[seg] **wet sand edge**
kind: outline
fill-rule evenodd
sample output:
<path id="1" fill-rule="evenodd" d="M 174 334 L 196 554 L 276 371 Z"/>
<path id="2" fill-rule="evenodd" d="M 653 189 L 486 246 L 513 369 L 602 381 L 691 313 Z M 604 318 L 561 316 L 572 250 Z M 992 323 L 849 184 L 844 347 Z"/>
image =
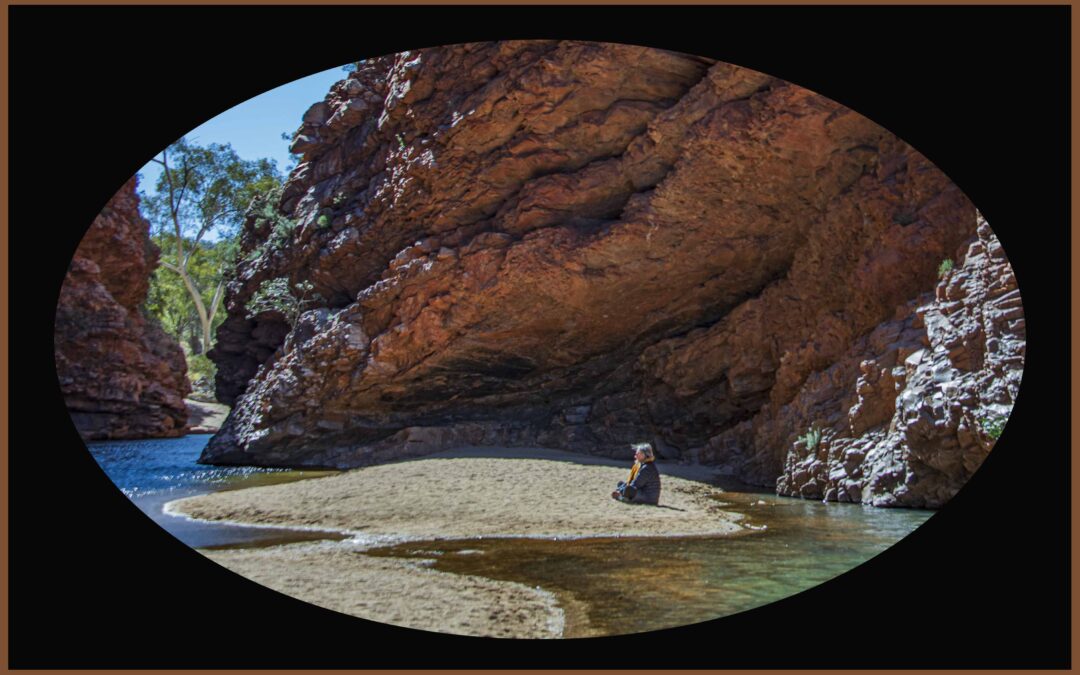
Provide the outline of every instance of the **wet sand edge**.
<path id="1" fill-rule="evenodd" d="M 468 540 L 481 531 L 484 538 L 554 538 L 719 536 L 747 533 L 738 523 L 742 516 L 715 506 L 719 489 L 706 482 L 713 473 L 706 467 L 661 467 L 664 484 L 661 505 L 668 509 L 621 504 L 606 496 L 615 481 L 625 477 L 626 463 L 541 449 L 533 452 L 461 449 L 415 460 L 356 470 L 327 478 L 185 498 L 165 504 L 169 514 L 212 522 L 348 534 L 352 539 L 329 546 L 293 544 L 262 549 L 201 551 L 208 558 L 258 583 L 305 601 L 366 619 L 440 632 L 507 637 L 562 637 L 564 628 L 575 637 L 589 635 L 587 604 L 558 590 L 533 588 L 521 583 L 419 568 L 416 560 L 366 557 L 363 550 L 410 540 Z M 548 496 L 541 504 L 521 496 L 517 488 L 531 480 L 539 481 L 538 491 Z M 517 618 L 524 608 L 534 614 L 542 610 L 542 622 Z M 395 590 L 380 597 L 359 597 L 375 588 Z M 451 483 L 465 479 L 467 490 L 455 492 Z M 398 513 L 406 506 L 419 512 L 405 519 Z M 339 578 L 352 579 L 351 588 L 337 588 Z"/>

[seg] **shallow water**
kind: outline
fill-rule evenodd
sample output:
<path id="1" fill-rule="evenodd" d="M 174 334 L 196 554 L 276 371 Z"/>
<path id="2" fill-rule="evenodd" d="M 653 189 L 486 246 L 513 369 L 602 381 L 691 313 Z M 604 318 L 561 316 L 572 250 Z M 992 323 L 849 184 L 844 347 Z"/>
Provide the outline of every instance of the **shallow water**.
<path id="1" fill-rule="evenodd" d="M 861 564 L 897 542 L 925 522 L 934 512 L 870 507 L 784 498 L 750 488 L 724 485 L 723 507 L 744 514 L 751 529 L 741 536 L 658 539 L 626 538 L 547 540 L 516 538 L 413 542 L 368 550 L 367 555 L 427 559 L 438 570 L 517 582 L 555 592 L 566 614 L 565 637 L 580 637 L 662 629 L 705 621 L 751 609 L 811 588 Z M 183 543 L 196 548 L 228 548 L 275 545 L 317 539 L 342 539 L 335 534 L 275 528 L 257 528 L 193 521 L 161 513 L 164 503 L 189 495 L 331 475 L 333 471 L 299 471 L 244 467 L 212 467 L 195 464 L 210 435 L 192 435 L 183 438 L 89 443 L 90 452 L 117 486 L 147 515 Z"/>
<path id="2" fill-rule="evenodd" d="M 827 504 L 761 494 L 728 492 L 722 497 L 728 509 L 746 514 L 749 524 L 766 527 L 741 536 L 664 539 L 597 539 L 577 540 L 477 539 L 465 541 L 412 542 L 368 551 L 369 555 L 432 559 L 437 570 L 519 582 L 553 591 L 561 600 L 568 618 L 564 637 L 580 637 L 662 629 L 711 620 L 764 605 L 818 585 L 870 559 L 909 534 L 933 514 L 927 511 L 889 510 L 846 504 Z"/>
<path id="3" fill-rule="evenodd" d="M 270 468 L 205 466 L 195 463 L 212 435 L 196 434 L 179 438 L 91 442 L 87 445 L 93 457 L 119 489 L 144 513 L 170 534 L 190 547 L 205 548 L 244 545 L 268 545 L 318 539 L 340 539 L 344 537 L 328 533 L 272 528 L 258 528 L 194 521 L 164 514 L 162 510 L 167 501 L 210 492 L 286 482 L 334 474 L 334 471 L 298 471 Z"/>

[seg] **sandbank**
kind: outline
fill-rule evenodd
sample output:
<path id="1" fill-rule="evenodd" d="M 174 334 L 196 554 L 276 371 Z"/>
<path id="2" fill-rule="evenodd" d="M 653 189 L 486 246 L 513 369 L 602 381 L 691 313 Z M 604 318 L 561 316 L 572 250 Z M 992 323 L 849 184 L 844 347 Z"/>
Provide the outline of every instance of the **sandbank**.
<path id="1" fill-rule="evenodd" d="M 731 535 L 748 531 L 738 523 L 743 516 L 723 509 L 720 489 L 706 482 L 714 476 L 708 467 L 658 462 L 663 481 L 660 507 L 625 504 L 609 498 L 616 482 L 626 478 L 630 463 L 546 449 L 463 448 L 417 459 L 352 470 L 336 475 L 292 483 L 221 492 L 182 499 L 166 504 L 166 512 L 209 521 L 331 530 L 351 535 L 345 542 L 295 544 L 262 549 L 204 551 L 214 561 L 261 584 L 319 606 L 381 622 L 457 634 L 509 637 L 560 637 L 567 603 L 574 602 L 522 584 L 440 572 L 426 567 L 423 561 L 364 556 L 365 548 L 408 540 L 461 539 L 480 537 L 532 537 L 557 538 Z"/>
<path id="2" fill-rule="evenodd" d="M 442 572 L 427 568 L 424 561 L 364 556 L 361 550 L 334 542 L 318 544 L 295 544 L 270 548 L 202 551 L 211 560 L 259 584 L 312 604 L 356 617 L 409 628 L 462 635 L 511 638 L 561 638 L 565 614 L 552 593 L 517 583 Z"/>

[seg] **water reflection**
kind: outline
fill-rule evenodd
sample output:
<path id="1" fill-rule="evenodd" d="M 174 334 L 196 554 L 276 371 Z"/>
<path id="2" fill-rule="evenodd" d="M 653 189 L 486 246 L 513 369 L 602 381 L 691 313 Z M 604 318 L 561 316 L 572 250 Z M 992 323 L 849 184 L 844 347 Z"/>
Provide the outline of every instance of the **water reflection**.
<path id="1" fill-rule="evenodd" d="M 861 564 L 896 543 L 927 520 L 933 512 L 866 507 L 786 498 L 723 480 L 716 485 L 726 491 L 717 502 L 727 510 L 744 513 L 747 530 L 740 536 L 667 539 L 623 538 L 578 540 L 492 539 L 414 542 L 369 550 L 366 555 L 400 557 L 428 561 L 437 570 L 518 582 L 555 592 L 566 615 L 566 638 L 656 630 L 705 621 L 751 609 L 806 590 Z M 270 546 L 307 540 L 342 538 L 328 533 L 271 528 L 254 528 L 189 521 L 161 514 L 163 503 L 191 494 L 269 484 L 335 473 L 311 471 L 201 466 L 194 463 L 209 438 L 208 434 L 183 438 L 88 444 L 93 455 L 109 476 L 139 508 L 172 535 L 191 547 L 210 548 Z"/>
<path id="2" fill-rule="evenodd" d="M 765 528 L 741 536 L 664 539 L 627 538 L 578 540 L 482 539 L 463 541 L 414 542 L 367 551 L 368 555 L 430 559 L 437 570 L 518 582 L 555 591 L 567 612 L 566 638 L 648 631 L 707 621 L 764 605 L 820 584 L 868 560 L 903 538 L 930 517 L 933 512 L 877 509 L 857 505 L 829 504 L 754 494 L 725 493 L 726 508 L 746 514 L 749 524 Z"/>

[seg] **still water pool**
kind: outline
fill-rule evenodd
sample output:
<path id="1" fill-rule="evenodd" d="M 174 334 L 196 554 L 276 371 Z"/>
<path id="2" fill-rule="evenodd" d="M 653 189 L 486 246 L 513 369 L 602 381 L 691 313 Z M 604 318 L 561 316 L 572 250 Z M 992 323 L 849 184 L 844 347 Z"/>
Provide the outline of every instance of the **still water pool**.
<path id="1" fill-rule="evenodd" d="M 722 497 L 727 509 L 746 514 L 748 524 L 767 527 L 742 536 L 697 538 L 560 540 L 498 539 L 414 542 L 368 551 L 368 555 L 433 559 L 434 569 L 519 582 L 551 590 L 559 597 L 566 613 L 565 637 L 582 637 L 664 629 L 715 619 L 764 605 L 816 586 L 874 557 L 913 531 L 932 515 L 930 511 L 890 510 L 847 504 L 827 504 L 764 494 L 728 492 Z"/>
<path id="2" fill-rule="evenodd" d="M 752 530 L 743 536 L 664 539 L 632 539 L 542 540 L 518 538 L 412 542 L 369 550 L 365 554 L 430 560 L 435 569 L 539 586 L 555 593 L 566 614 L 565 638 L 654 630 L 705 621 L 751 609 L 809 589 L 863 563 L 908 535 L 934 514 L 929 511 L 886 509 L 784 498 L 750 488 L 724 485 L 723 507 L 744 514 Z M 329 475 L 330 471 L 298 471 L 243 467 L 211 467 L 195 464 L 210 435 L 193 435 L 186 438 L 90 443 L 90 452 L 117 486 L 160 526 L 189 546 L 200 548 L 263 546 L 317 539 L 339 538 L 325 533 L 234 526 L 197 522 L 162 514 L 162 506 L 173 499 L 206 492 L 255 486 Z"/>

